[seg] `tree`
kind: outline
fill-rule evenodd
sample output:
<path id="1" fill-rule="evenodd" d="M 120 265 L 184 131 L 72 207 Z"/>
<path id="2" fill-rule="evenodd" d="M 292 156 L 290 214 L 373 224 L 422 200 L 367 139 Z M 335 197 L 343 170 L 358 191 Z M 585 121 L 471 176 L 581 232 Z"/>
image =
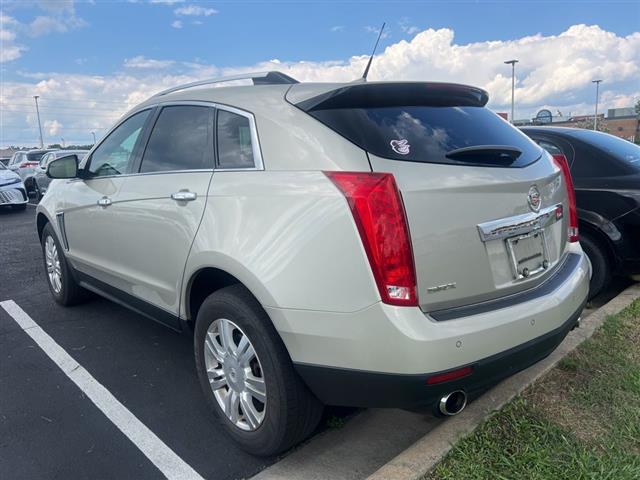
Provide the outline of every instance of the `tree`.
<path id="1" fill-rule="evenodd" d="M 640 100 L 637 100 L 635 107 L 635 111 L 638 117 L 640 118 Z"/>

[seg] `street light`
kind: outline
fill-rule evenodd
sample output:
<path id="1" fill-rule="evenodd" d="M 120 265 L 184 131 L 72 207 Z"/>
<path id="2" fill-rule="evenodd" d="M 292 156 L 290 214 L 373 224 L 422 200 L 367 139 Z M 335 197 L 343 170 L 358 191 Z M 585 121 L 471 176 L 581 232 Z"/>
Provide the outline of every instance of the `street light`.
<path id="1" fill-rule="evenodd" d="M 95 146 L 96 140 L 95 132 L 93 131 L 91 131 L 91 133 L 93 137 L 93 143 Z"/>
<path id="2" fill-rule="evenodd" d="M 511 102 L 511 122 L 513 125 L 514 119 L 514 103 L 515 81 L 515 64 L 519 62 L 516 58 L 512 60 L 507 61 L 503 62 L 506 64 L 510 64 L 512 67 L 512 81 Z"/>
<path id="3" fill-rule="evenodd" d="M 41 148 L 45 148 L 44 147 L 41 122 L 40 117 L 38 104 L 38 100 L 39 96 L 35 95 L 34 97 L 37 114 L 38 123 L 39 127 L 40 145 Z"/>
<path id="4" fill-rule="evenodd" d="M 599 91 L 599 84 L 603 81 L 600 79 L 596 79 L 598 80 L 591 80 L 593 81 L 591 82 L 596 84 L 596 97 L 595 108 L 594 123 L 593 130 L 595 131 L 597 128 L 597 119 L 598 111 Z"/>

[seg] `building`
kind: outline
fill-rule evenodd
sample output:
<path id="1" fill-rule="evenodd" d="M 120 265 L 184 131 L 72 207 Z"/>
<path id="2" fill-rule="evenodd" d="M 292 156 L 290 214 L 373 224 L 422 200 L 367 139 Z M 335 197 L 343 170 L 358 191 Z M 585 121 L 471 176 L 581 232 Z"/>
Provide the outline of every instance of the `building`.
<path id="1" fill-rule="evenodd" d="M 619 137 L 636 143 L 640 142 L 640 117 L 635 111 L 633 107 L 609 109 L 606 116 L 603 114 L 598 114 L 597 119 L 598 129 Z M 558 110 L 557 115 L 553 115 L 550 110 L 544 109 L 538 112 L 534 118 L 528 119 L 516 120 L 513 124 L 517 126 L 534 125 L 546 125 L 561 126 L 579 128 L 593 128 L 594 115 L 571 116 L 565 117 Z"/>

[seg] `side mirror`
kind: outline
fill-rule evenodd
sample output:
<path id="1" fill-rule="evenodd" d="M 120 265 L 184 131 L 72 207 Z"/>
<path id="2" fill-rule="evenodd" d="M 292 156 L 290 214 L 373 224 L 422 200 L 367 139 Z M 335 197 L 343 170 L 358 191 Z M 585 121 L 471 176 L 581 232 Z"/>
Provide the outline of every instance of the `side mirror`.
<path id="1" fill-rule="evenodd" d="M 46 174 L 49 178 L 56 179 L 67 179 L 76 178 L 78 175 L 78 157 L 74 154 L 58 158 L 49 162 L 47 166 Z"/>

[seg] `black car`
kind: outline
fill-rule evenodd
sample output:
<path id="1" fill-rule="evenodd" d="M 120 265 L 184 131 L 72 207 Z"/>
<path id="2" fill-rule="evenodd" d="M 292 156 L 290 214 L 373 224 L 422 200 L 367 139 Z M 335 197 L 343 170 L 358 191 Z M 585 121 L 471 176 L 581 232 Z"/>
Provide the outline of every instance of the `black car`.
<path id="1" fill-rule="evenodd" d="M 590 288 L 590 297 L 594 296 L 606 286 L 613 274 L 640 276 L 640 147 L 626 140 L 604 133 L 590 130 L 561 127 L 523 127 L 522 131 L 553 155 L 565 157 L 570 167 L 576 194 L 580 241 L 592 264 L 593 272 Z"/>

